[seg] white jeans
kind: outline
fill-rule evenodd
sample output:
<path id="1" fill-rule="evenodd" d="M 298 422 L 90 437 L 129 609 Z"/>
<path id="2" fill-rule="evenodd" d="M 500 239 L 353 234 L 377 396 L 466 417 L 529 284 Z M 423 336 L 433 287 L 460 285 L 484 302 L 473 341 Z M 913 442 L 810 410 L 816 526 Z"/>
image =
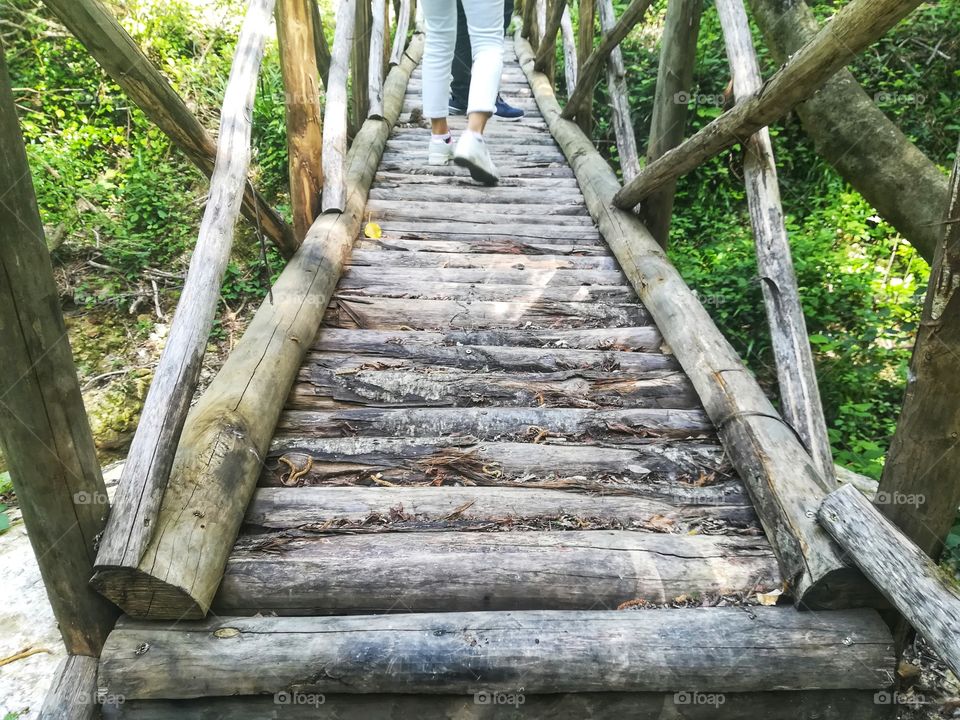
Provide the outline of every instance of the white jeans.
<path id="1" fill-rule="evenodd" d="M 504 28 L 504 0 L 462 0 L 469 29 L 473 62 L 467 112 L 495 113 L 503 62 Z M 456 0 L 420 0 L 426 27 L 426 35 L 422 69 L 423 114 L 428 118 L 446 118 L 448 113 L 453 61 L 457 35 L 457 11 Z"/>

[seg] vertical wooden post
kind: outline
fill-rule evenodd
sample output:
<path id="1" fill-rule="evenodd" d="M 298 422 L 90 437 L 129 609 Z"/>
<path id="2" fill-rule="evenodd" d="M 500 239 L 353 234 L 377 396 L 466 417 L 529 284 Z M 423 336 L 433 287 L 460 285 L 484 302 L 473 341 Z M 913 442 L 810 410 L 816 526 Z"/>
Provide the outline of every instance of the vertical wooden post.
<path id="1" fill-rule="evenodd" d="M 314 35 L 316 63 L 325 90 L 328 84 L 331 61 L 331 52 L 325 36 L 324 28 L 317 0 L 310 0 L 310 7 L 314 30 Z"/>
<path id="2" fill-rule="evenodd" d="M 951 178 L 942 239 L 936 249 L 921 321 L 908 375 L 906 393 L 897 428 L 891 444 L 875 501 L 878 508 L 927 554 L 936 559 L 939 555 L 960 503 L 960 339 L 960 148 L 959 144 Z"/>
<path id="3" fill-rule="evenodd" d="M 535 50 L 539 45 L 539 35 L 537 29 L 537 0 L 523 0 L 522 15 L 522 37 L 527 38 Z"/>
<path id="4" fill-rule="evenodd" d="M 595 0 L 579 0 L 579 17 L 577 50 L 580 63 L 578 70 L 578 77 L 583 81 L 589 80 L 592 86 L 595 82 L 595 76 L 591 80 L 584 71 L 584 67 L 593 50 L 594 44 L 596 7 Z M 594 95 L 594 88 L 590 87 L 584 95 L 582 103 L 576 109 L 576 121 L 578 125 L 588 137 L 592 137 L 594 122 L 592 115 Z"/>
<path id="5" fill-rule="evenodd" d="M 607 65 L 607 81 L 613 113 L 613 120 L 622 174 L 626 182 L 636 176 L 640 168 L 636 137 L 632 123 L 625 67 L 621 50 L 619 46 L 611 52 Z M 598 7 L 602 33 L 610 32 L 616 24 L 616 16 L 612 0 L 601 0 Z"/>
<path id="6" fill-rule="evenodd" d="M 385 22 L 385 0 L 371 0 L 371 21 L 367 85 L 368 94 L 367 113 L 365 117 L 378 118 L 383 118 L 383 89 L 385 48 L 387 44 L 388 26 Z"/>
<path id="7" fill-rule="evenodd" d="M 564 71 L 567 95 L 568 97 L 574 92 L 577 82 L 579 67 L 576 46 L 576 42 L 569 7 L 566 2 L 561 20 L 561 32 L 563 40 L 564 64 Z"/>
<path id="8" fill-rule="evenodd" d="M 322 125 L 318 84 L 319 70 L 316 64 L 316 47 L 315 34 L 322 29 L 314 26 L 311 5 L 316 6 L 315 0 L 278 0 L 276 8 L 277 27 L 282 73 L 285 91 L 285 105 L 289 166 L 289 183 L 295 233 L 298 244 L 302 242 L 314 220 L 321 212 L 321 194 L 323 183 L 322 158 Z"/>
<path id="9" fill-rule="evenodd" d="M 342 212 L 346 205 L 346 183 L 345 166 L 347 153 L 348 101 L 347 83 L 349 70 L 349 56 L 353 41 L 356 16 L 355 0 L 342 0 L 339 6 L 335 26 L 331 68 L 325 94 L 323 129 L 324 185 L 322 197 L 322 212 Z"/>
<path id="10" fill-rule="evenodd" d="M 20 129 L 4 55 L 0 47 L 0 348 L 0 439 L 27 530 L 64 643 L 69 653 L 97 657 L 118 612 L 88 586 L 96 553 L 96 542 L 104 527 L 109 507 L 72 357 Z"/>
<path id="11" fill-rule="evenodd" d="M 566 0 L 550 0 L 549 11 L 545 13 L 545 20 L 544 24 L 545 30 L 544 39 L 537 52 L 535 64 L 537 71 L 545 73 L 553 81 L 556 69 L 556 48 L 557 36 L 561 25 L 563 14 L 567 9 Z"/>
<path id="12" fill-rule="evenodd" d="M 369 106 L 369 74 L 371 43 L 372 18 L 371 13 L 371 0 L 355 0 L 355 8 L 356 12 L 351 59 L 352 67 L 351 79 L 352 87 L 352 108 L 353 128 L 358 129 L 367 117 Z"/>
<path id="13" fill-rule="evenodd" d="M 757 254 L 757 262 L 771 335 L 783 413 L 786 420 L 797 432 L 807 447 L 827 491 L 835 488 L 834 467 L 812 355 L 783 216 L 773 152 L 768 129 L 764 127 L 745 141 L 744 174 Z M 761 88 L 762 80 L 751 37 L 747 16 L 741 0 L 715 0 L 722 27 L 737 101 Z"/>
<path id="14" fill-rule="evenodd" d="M 411 19 L 411 0 L 400 0 L 400 5 L 397 14 L 396 30 L 394 36 L 390 61 L 391 66 L 399 65 L 402 60 L 407 40 Z"/>
<path id="15" fill-rule="evenodd" d="M 696 56 L 696 48 L 702 5 L 702 0 L 672 0 L 668 4 L 663 32 L 654 105 L 646 157 L 649 164 L 682 141 L 685 133 L 688 95 L 691 89 Z M 676 185 L 675 181 L 667 184 L 644 201 L 640 214 L 651 233 L 662 247 L 667 246 Z"/>

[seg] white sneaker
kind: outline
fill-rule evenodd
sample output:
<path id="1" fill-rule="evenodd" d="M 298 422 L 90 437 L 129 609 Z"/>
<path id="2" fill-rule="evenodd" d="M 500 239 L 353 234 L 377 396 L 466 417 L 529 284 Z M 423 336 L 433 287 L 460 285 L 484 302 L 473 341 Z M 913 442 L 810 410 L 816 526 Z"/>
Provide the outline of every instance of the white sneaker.
<path id="1" fill-rule="evenodd" d="M 431 138 L 429 143 L 428 158 L 428 164 L 432 166 L 438 166 L 447 165 L 453 157 L 454 151 L 454 146 L 452 138 L 448 141 Z"/>
<path id="2" fill-rule="evenodd" d="M 490 156 L 488 148 L 484 140 L 468 130 L 461 137 L 457 144 L 453 157 L 455 164 L 467 168 L 472 178 L 487 185 L 496 185 L 499 181 L 499 173 Z"/>

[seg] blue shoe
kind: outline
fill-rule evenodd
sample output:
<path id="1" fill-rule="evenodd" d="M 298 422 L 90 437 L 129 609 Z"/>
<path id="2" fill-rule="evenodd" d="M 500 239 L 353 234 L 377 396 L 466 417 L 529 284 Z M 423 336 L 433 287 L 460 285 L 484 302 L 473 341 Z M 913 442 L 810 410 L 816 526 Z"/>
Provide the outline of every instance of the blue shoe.
<path id="1" fill-rule="evenodd" d="M 503 120 L 510 121 L 516 121 L 525 117 L 525 111 L 520 108 L 512 106 L 503 100 L 502 96 L 498 94 L 496 104 L 496 109 L 495 116 Z"/>
<path id="2" fill-rule="evenodd" d="M 450 115 L 455 116 L 461 116 L 466 115 L 466 110 L 467 108 L 466 103 L 462 103 L 459 99 L 451 95 L 448 104 L 448 110 Z"/>

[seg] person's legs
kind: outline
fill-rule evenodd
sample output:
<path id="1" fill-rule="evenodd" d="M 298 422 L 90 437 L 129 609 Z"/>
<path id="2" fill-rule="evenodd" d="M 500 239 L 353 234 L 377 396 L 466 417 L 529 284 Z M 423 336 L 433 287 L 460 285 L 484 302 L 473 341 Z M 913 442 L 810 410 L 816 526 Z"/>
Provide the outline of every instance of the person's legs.
<path id="1" fill-rule="evenodd" d="M 453 65 L 452 99 L 457 107 L 466 108 L 471 80 L 471 71 L 473 58 L 466 15 L 463 8 L 462 0 L 456 0 L 457 8 L 457 37 Z"/>
<path id="2" fill-rule="evenodd" d="M 457 19 L 455 7 L 451 0 L 420 0 L 426 28 L 425 44 L 422 65 L 422 95 L 424 116 L 431 120 L 434 135 L 445 135 L 449 133 L 447 121 L 449 96 L 451 81 L 451 68 L 457 36 Z"/>
<path id="3" fill-rule="evenodd" d="M 503 28 L 504 0 L 464 0 L 464 8 L 467 19 L 473 58 L 470 88 L 467 107 L 468 119 L 468 127 L 475 132 L 482 132 L 487 120 L 495 111 L 503 63 L 504 32 Z"/>

